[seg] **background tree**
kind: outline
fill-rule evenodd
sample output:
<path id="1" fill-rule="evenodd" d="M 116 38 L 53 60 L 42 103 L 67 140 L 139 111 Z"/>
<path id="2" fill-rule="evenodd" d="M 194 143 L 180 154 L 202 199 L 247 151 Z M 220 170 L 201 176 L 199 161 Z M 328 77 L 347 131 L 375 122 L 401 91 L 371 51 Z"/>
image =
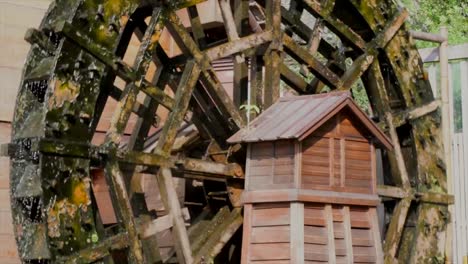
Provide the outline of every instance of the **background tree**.
<path id="1" fill-rule="evenodd" d="M 452 45 L 460 44 L 468 42 L 468 0 L 401 0 L 402 4 L 409 10 L 410 16 L 408 20 L 411 29 L 421 31 L 435 33 L 439 32 L 440 26 L 447 26 L 449 33 L 449 44 Z M 428 42 L 418 41 L 417 44 L 419 48 L 435 46 L 438 44 Z"/>

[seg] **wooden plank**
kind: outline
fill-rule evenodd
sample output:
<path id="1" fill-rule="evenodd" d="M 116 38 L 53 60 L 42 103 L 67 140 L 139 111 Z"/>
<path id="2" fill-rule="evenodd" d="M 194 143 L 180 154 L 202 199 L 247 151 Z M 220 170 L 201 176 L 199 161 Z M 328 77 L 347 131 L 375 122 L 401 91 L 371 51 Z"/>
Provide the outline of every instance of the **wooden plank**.
<path id="1" fill-rule="evenodd" d="M 186 228 L 184 220 L 182 216 L 182 212 L 181 208 L 174 185 L 172 178 L 172 174 L 169 168 L 161 167 L 157 176 L 159 188 L 164 205 L 166 209 L 169 213 L 172 219 L 173 223 L 173 228 L 172 230 L 175 235 L 176 246 L 176 250 L 178 257 L 179 262 L 184 263 L 193 263 L 193 258 Z"/>
<path id="2" fill-rule="evenodd" d="M 247 63 L 243 56 L 241 55 L 235 57 L 234 62 L 234 78 L 233 83 L 235 88 L 233 93 L 234 97 L 234 101 L 238 107 L 248 103 L 248 71 L 249 71 Z M 235 0 L 234 2 L 235 26 L 238 36 L 245 36 L 247 32 L 247 27 L 246 23 L 249 17 L 249 0 Z"/>
<path id="3" fill-rule="evenodd" d="M 290 209 L 286 207 L 261 208 L 254 207 L 252 214 L 252 227 L 269 226 L 285 225 L 289 225 L 290 217 Z M 274 205 L 277 206 L 279 205 Z"/>
<path id="4" fill-rule="evenodd" d="M 187 8 L 188 14 L 190 19 L 190 23 L 192 27 L 192 31 L 194 35 L 195 39 L 194 39 L 198 46 L 203 50 L 206 45 L 206 37 L 203 28 L 200 16 L 197 9 L 197 5 L 194 5 Z"/>
<path id="5" fill-rule="evenodd" d="M 290 243 L 274 243 L 272 244 L 251 244 L 250 252 L 250 259 L 254 261 L 279 260 L 288 260 L 290 257 Z"/>
<path id="6" fill-rule="evenodd" d="M 241 258 L 241 262 L 242 264 L 246 264 L 250 263 L 250 252 L 252 226 L 252 210 L 253 212 L 252 204 L 245 204 L 244 207 L 244 215 L 243 230 L 242 249 Z"/>
<path id="7" fill-rule="evenodd" d="M 128 236 L 130 251 L 129 256 L 130 261 L 134 261 L 136 263 L 143 263 L 143 254 L 141 241 L 139 240 L 136 225 L 127 191 L 124 182 L 123 175 L 119 168 L 117 161 L 112 159 L 107 161 L 105 169 L 106 180 L 112 190 L 111 195 L 113 202 L 113 207 L 116 209 L 117 217 L 124 225 Z"/>
<path id="8" fill-rule="evenodd" d="M 179 128 L 187 111 L 192 92 L 198 79 L 200 73 L 200 69 L 196 63 L 193 60 L 188 62 L 185 68 L 180 82 L 175 95 L 175 99 L 174 108 L 169 115 L 168 119 L 164 125 L 160 138 L 164 138 L 164 141 L 158 141 L 157 145 L 154 152 L 163 156 L 169 154 L 176 137 L 177 131 Z"/>
<path id="9" fill-rule="evenodd" d="M 272 32 L 272 41 L 269 46 L 269 49 L 264 56 L 265 70 L 268 74 L 265 75 L 264 98 L 264 107 L 266 108 L 272 105 L 280 97 L 280 64 L 282 59 L 281 52 L 281 40 L 282 36 L 281 23 L 281 1 L 267 0 L 265 4 L 266 30 Z"/>
<path id="10" fill-rule="evenodd" d="M 250 230 L 252 230 L 250 234 L 251 237 L 250 240 L 252 244 L 269 243 L 289 243 L 291 240 L 291 233 L 290 226 L 285 225 L 281 226 L 273 226 L 255 227 Z"/>
<path id="11" fill-rule="evenodd" d="M 322 64 L 305 49 L 300 46 L 293 39 L 286 35 L 284 35 L 283 40 L 285 51 L 295 59 L 309 66 L 313 74 L 323 82 L 332 87 L 337 87 L 341 86 L 341 82 L 338 76 L 327 67 Z"/>
<path id="12" fill-rule="evenodd" d="M 332 209 L 331 205 L 325 205 L 324 212 L 324 217 L 326 221 L 327 234 L 328 238 L 328 244 L 327 242 L 328 248 L 328 259 L 329 263 L 336 263 L 336 253 L 335 242 L 333 226 L 333 220 Z"/>
<path id="13" fill-rule="evenodd" d="M 264 31 L 264 32 L 252 34 L 234 41 L 219 45 L 215 47 L 207 49 L 205 52 L 207 58 L 211 61 L 213 61 L 230 56 L 237 53 L 243 52 L 271 41 L 273 37 L 271 31 Z"/>
<path id="14" fill-rule="evenodd" d="M 369 208 L 369 215 L 373 240 L 373 244 L 375 249 L 376 257 L 376 263 L 381 264 L 383 263 L 384 259 L 383 255 L 382 242 L 380 234 L 380 229 L 378 221 L 377 211 L 376 208 Z"/>
<path id="15" fill-rule="evenodd" d="M 385 261 L 391 261 L 395 258 L 398 248 L 401 239 L 402 233 L 411 202 L 411 198 L 405 198 L 398 202 L 395 208 L 389 225 L 387 231 L 385 241 L 386 241 L 385 245 L 384 250 L 386 254 L 385 257 Z"/>
<path id="16" fill-rule="evenodd" d="M 290 243 L 291 261 L 293 263 L 302 263 L 304 260 L 304 239 L 305 241 L 304 232 L 304 204 L 295 202 L 296 203 L 291 203 L 290 224 L 291 225 L 290 230 L 290 237 L 292 238 Z"/>
<path id="17" fill-rule="evenodd" d="M 314 16 L 319 17 L 325 20 L 330 27 L 330 29 L 338 35 L 347 40 L 348 43 L 354 46 L 354 48 L 362 50 L 365 48 L 366 43 L 360 36 L 341 21 L 335 18 L 322 10 L 321 6 L 315 2 L 311 0 L 304 0 L 303 2 L 307 5 L 306 9 L 310 11 Z"/>
<path id="18" fill-rule="evenodd" d="M 347 259 L 346 263 L 350 264 L 353 263 L 353 250 L 352 245 L 353 247 L 352 239 L 352 235 L 351 231 L 352 229 L 351 224 L 351 220 L 349 206 L 344 206 L 342 210 L 343 210 L 343 217 L 344 237 L 347 255 Z"/>
<path id="19" fill-rule="evenodd" d="M 389 127 L 389 132 L 392 143 L 394 147 L 394 153 L 398 168 L 399 172 L 400 179 L 402 183 L 403 187 L 408 188 L 412 187 L 409 181 L 409 178 L 404 159 L 401 148 L 399 143 L 399 139 L 397 134 L 396 129 L 393 124 L 393 118 L 392 113 L 388 112 L 385 117 L 387 122 L 387 124 Z"/>

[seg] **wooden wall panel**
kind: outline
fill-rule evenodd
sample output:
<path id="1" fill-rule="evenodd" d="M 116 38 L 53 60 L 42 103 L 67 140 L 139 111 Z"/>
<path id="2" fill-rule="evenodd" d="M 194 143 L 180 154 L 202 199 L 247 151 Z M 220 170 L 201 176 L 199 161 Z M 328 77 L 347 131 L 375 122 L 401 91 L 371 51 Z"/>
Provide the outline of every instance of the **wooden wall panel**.
<path id="1" fill-rule="evenodd" d="M 357 207 L 350 207 L 350 213 L 351 233 L 352 243 L 353 257 L 354 263 L 377 263 L 377 255 L 376 248 L 374 244 L 373 229 L 372 231 L 371 221 L 369 213 L 369 208 Z"/>
<path id="2" fill-rule="evenodd" d="M 249 221 L 243 224 L 249 224 L 252 226 L 244 228 L 250 228 L 250 232 L 243 235 L 249 235 L 248 240 L 244 239 L 244 243 L 249 243 L 248 255 L 249 263 L 254 263 L 258 262 L 265 263 L 289 263 L 290 255 L 290 204 L 268 204 L 266 205 L 253 205 L 253 207 Z"/>
<path id="3" fill-rule="evenodd" d="M 316 190 L 328 190 L 341 192 L 362 193 L 374 193 L 374 183 L 372 169 L 372 162 L 376 162 L 371 157 L 372 153 L 370 143 L 366 140 L 358 139 L 318 137 L 312 136 L 303 141 L 303 150 L 302 154 L 301 171 L 302 188 Z"/>
<path id="4" fill-rule="evenodd" d="M 251 150 L 249 160 L 248 190 L 274 189 L 285 188 L 291 188 L 294 186 L 295 146 L 293 141 L 279 141 L 275 142 L 263 142 L 251 144 Z"/>
<path id="5" fill-rule="evenodd" d="M 377 263 L 379 255 L 375 246 L 374 233 L 370 224 L 372 215 L 369 212 L 369 208 L 361 207 L 333 206 L 331 210 L 329 205 L 321 204 L 306 203 L 304 206 L 304 253 L 305 263 L 317 263 L 321 262 L 336 263 Z"/>
<path id="6" fill-rule="evenodd" d="M 328 232 L 327 227 L 324 211 L 326 206 L 318 204 L 304 204 L 304 258 L 306 262 L 328 262 L 329 258 Z"/>
<path id="7" fill-rule="evenodd" d="M 309 189 L 314 189 L 318 186 L 330 186 L 330 141 L 328 138 L 310 137 L 303 142 L 302 165 L 301 174 L 302 172 L 302 188 Z"/>

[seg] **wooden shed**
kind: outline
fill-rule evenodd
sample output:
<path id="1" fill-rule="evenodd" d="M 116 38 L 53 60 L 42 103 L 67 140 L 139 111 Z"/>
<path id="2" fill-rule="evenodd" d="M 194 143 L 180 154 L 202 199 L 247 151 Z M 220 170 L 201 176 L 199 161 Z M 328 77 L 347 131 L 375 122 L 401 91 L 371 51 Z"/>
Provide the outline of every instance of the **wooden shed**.
<path id="1" fill-rule="evenodd" d="M 366 114 L 355 104 L 348 92 L 335 92 L 329 94 L 283 98 L 263 113 L 246 128 L 233 135 L 227 142 L 247 144 L 246 179 L 244 197 L 244 229 L 242 263 L 256 263 L 256 261 L 276 261 L 270 263 L 314 263 L 318 262 L 339 263 L 379 263 L 383 261 L 382 251 L 376 211 L 376 207 L 380 201 L 376 193 L 376 169 L 375 148 L 392 148 L 391 142 Z"/>

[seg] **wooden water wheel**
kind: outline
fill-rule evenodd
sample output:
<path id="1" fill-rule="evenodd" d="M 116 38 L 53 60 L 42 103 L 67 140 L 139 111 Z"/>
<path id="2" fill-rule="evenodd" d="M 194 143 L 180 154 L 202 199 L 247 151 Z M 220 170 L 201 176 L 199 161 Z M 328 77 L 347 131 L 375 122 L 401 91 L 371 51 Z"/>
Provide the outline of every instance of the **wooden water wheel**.
<path id="1" fill-rule="evenodd" d="M 413 41 L 404 25 L 408 13 L 389 0 L 307 0 L 273 1 L 226 0 L 208 1 L 219 7 L 221 20 L 210 23 L 198 14 L 216 12 L 211 6 L 196 0 L 159 1 L 152 0 L 55 0 L 38 30 L 30 29 L 25 37 L 32 45 L 25 67 L 16 105 L 12 140 L 8 150 L 11 157 L 11 201 L 16 237 L 21 258 L 26 263 L 239 263 L 242 214 L 239 199 L 243 184 L 244 148 L 226 145 L 226 140 L 257 114 L 249 110 L 249 119 L 240 107 L 266 109 L 283 93 L 308 94 L 350 89 L 362 85 L 366 91 L 371 115 L 391 138 L 395 147 L 394 151 L 382 153 L 382 175 L 379 190 L 384 206 L 380 213 L 385 262 L 438 263 L 444 260 L 445 230 L 449 219 L 446 175 L 442 147 L 439 103 L 435 101 Z M 231 96 L 220 80 L 213 65 L 221 60 L 233 62 L 234 88 Z M 105 183 L 112 202 L 100 206 L 96 183 L 99 179 Z M 164 210 L 158 211 L 148 205 L 148 193 L 159 194 Z M 114 113 L 104 135 L 98 128 L 107 107 Z M 174 186 L 174 178 L 184 179 L 183 199 Z M 103 220 L 106 209 L 115 217 L 115 222 Z M 169 40 L 173 46 L 164 45 L 163 39 Z"/>

